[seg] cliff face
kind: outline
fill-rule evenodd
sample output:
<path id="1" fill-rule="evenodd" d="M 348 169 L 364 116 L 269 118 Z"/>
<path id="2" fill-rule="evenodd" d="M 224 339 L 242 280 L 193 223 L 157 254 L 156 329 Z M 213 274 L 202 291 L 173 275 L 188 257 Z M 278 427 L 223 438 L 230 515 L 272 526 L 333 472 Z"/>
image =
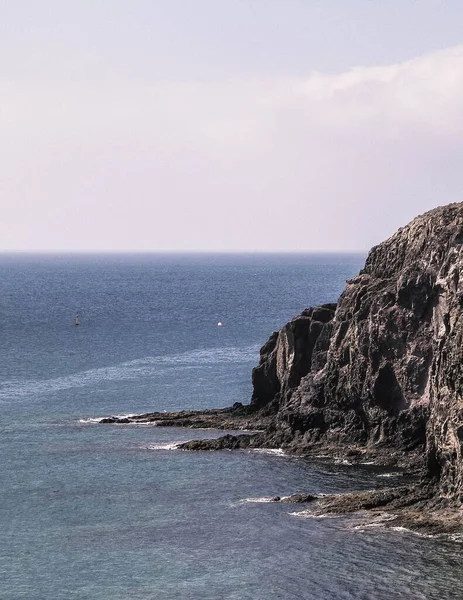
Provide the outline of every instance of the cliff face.
<path id="1" fill-rule="evenodd" d="M 273 436 L 279 443 L 304 447 L 320 441 L 342 446 L 352 444 L 369 449 L 404 453 L 412 451 L 425 457 L 428 476 L 437 482 L 441 496 L 455 502 L 463 491 L 463 466 L 461 445 L 463 441 L 463 281 L 459 276 L 463 265 L 463 204 L 455 204 L 433 210 L 417 218 L 386 241 L 372 249 L 360 274 L 348 282 L 338 302 L 306 310 L 270 338 L 261 351 L 260 364 L 254 369 L 252 407 L 274 415 Z"/>

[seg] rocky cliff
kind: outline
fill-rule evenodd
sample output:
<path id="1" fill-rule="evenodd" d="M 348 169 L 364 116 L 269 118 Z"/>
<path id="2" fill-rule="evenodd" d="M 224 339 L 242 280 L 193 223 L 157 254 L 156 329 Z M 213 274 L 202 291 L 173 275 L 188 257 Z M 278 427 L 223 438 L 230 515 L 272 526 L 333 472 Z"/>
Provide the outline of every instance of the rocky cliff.
<path id="1" fill-rule="evenodd" d="M 253 371 L 253 392 L 250 407 L 237 403 L 228 409 L 161 414 L 153 413 L 125 418 L 111 417 L 101 422 L 154 422 L 158 425 L 234 429 L 260 429 L 259 433 L 227 436 L 211 440 L 194 440 L 177 446 L 189 450 L 265 447 L 282 447 L 289 451 L 347 459 L 351 462 L 372 462 L 420 468 L 423 475 L 420 483 L 375 494 L 355 494 L 321 501 L 322 512 L 359 510 L 376 506 L 402 510 L 403 523 L 418 522 L 432 507 L 450 511 L 445 527 L 461 529 L 460 510 L 463 498 L 463 279 L 460 275 L 463 265 L 463 202 L 438 208 L 416 218 L 390 238 L 370 251 L 363 270 L 347 284 L 338 302 L 307 309 L 277 332 L 273 333 L 261 350 L 259 364 Z M 431 532 L 436 526 L 427 519 L 421 525 Z M 405 514 L 411 505 L 413 515 Z"/>
<path id="2" fill-rule="evenodd" d="M 440 496 L 451 502 L 459 502 L 463 487 L 463 466 L 461 445 L 463 441 L 463 281 L 460 274 L 463 264 L 463 203 L 438 208 L 416 218 L 390 238 L 370 251 L 364 269 L 349 282 L 337 303 L 308 309 L 272 335 L 261 351 L 260 363 L 253 371 L 253 393 L 251 405 L 259 414 L 273 415 L 273 423 L 267 432 L 267 441 L 290 448 L 308 449 L 316 444 L 385 455 L 422 457 L 428 478 L 438 486 Z"/>

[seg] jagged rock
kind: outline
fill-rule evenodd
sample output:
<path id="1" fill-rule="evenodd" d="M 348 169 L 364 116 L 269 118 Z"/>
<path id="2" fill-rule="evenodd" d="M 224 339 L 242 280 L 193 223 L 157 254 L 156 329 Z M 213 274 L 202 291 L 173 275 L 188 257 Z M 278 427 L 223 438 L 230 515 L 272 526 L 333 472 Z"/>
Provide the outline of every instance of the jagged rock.
<path id="1" fill-rule="evenodd" d="M 99 419 L 99 424 L 151 424 L 160 427 L 182 427 L 194 429 L 199 428 L 208 428 L 244 430 L 257 430 L 267 428 L 271 419 L 263 414 L 260 418 L 256 418 L 255 409 L 237 402 L 231 408 L 217 409 L 209 409 L 201 411 L 187 410 L 176 412 L 158 412 L 139 414 L 121 417 L 110 416 Z"/>
<path id="2" fill-rule="evenodd" d="M 331 331 L 331 322 L 334 317 L 336 304 L 327 304 L 316 308 L 309 308 L 285 326 L 278 332 L 274 332 L 268 341 L 261 349 L 259 366 L 254 369 L 252 374 L 253 384 L 253 394 L 251 405 L 259 408 L 283 396 L 290 390 L 298 386 L 302 378 L 314 368 L 321 368 L 325 363 Z"/>
<path id="3" fill-rule="evenodd" d="M 158 425 L 264 430 L 256 435 L 227 436 L 212 440 L 196 440 L 182 444 L 179 448 L 193 450 L 274 447 L 315 456 L 323 455 L 349 462 L 362 462 L 373 457 L 378 464 L 422 465 L 426 476 L 418 487 L 393 491 L 342 497 L 334 502 L 340 510 L 348 505 L 354 510 L 395 504 L 429 506 L 460 507 L 463 499 L 463 279 L 463 203 L 438 208 L 418 217 L 387 240 L 370 251 L 363 270 L 347 284 L 337 303 L 307 309 L 280 330 L 273 333 L 261 350 L 259 363 L 252 373 L 253 393 L 250 406 L 235 405 L 228 409 L 160 414 L 154 413 L 129 418 L 129 422 L 154 422 Z M 101 422 L 120 422 L 106 419 Z"/>
<path id="4" fill-rule="evenodd" d="M 311 502 L 317 499 L 318 498 L 316 495 L 304 493 L 296 493 L 289 496 L 281 499 L 281 502 L 286 503 L 306 503 Z"/>
<path id="5" fill-rule="evenodd" d="M 270 337 L 262 349 L 259 365 L 254 370 L 251 406 L 274 413 L 275 422 L 270 436 L 280 444 L 307 447 L 315 442 L 362 447 L 402 453 L 412 452 L 426 459 L 428 477 L 437 481 L 439 493 L 449 501 L 460 502 L 463 491 L 462 445 L 463 441 L 463 281 L 460 275 L 463 264 L 463 203 L 438 208 L 418 217 L 387 240 L 370 251 L 364 268 L 357 277 L 349 281 L 337 304 L 308 309 Z"/>
<path id="6" fill-rule="evenodd" d="M 264 439 L 259 436 L 259 434 L 255 435 L 241 434 L 243 435 L 232 435 L 228 434 L 219 438 L 207 439 L 191 440 L 178 445 L 177 448 L 183 450 L 231 450 L 253 448 L 258 448 L 263 445 Z"/>

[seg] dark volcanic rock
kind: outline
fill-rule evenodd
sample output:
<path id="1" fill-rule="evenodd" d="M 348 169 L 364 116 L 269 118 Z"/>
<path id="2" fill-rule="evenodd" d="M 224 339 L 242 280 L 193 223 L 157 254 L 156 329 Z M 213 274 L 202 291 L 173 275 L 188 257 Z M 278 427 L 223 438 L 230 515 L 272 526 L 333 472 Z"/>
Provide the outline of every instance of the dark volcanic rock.
<path id="1" fill-rule="evenodd" d="M 251 406 L 274 415 L 274 424 L 266 438 L 289 448 L 309 448 L 315 443 L 343 447 L 355 447 L 372 453 L 379 452 L 426 458 L 428 476 L 438 482 L 440 495 L 452 502 L 459 501 L 463 483 L 462 443 L 463 439 L 463 280 L 460 276 L 463 260 L 463 204 L 454 204 L 433 210 L 417 218 L 390 238 L 370 251 L 364 268 L 357 277 L 349 281 L 337 304 L 308 309 L 270 337 L 261 351 L 260 363 L 253 373 L 254 389 Z"/>
<path id="2" fill-rule="evenodd" d="M 388 505 L 402 507 L 413 504 L 435 508 L 437 502 L 445 510 L 460 506 L 463 498 L 463 278 L 463 203 L 438 208 L 418 217 L 386 241 L 372 249 L 360 274 L 348 282 L 338 302 L 307 309 L 273 335 L 261 349 L 259 365 L 252 371 L 253 393 L 250 406 L 235 404 L 232 408 L 213 411 L 149 414 L 129 418 L 129 422 L 154 422 L 158 425 L 264 430 L 254 435 L 227 436 L 213 440 L 198 440 L 181 444 L 181 448 L 190 450 L 277 447 L 314 456 L 334 457 L 350 463 L 374 459 L 379 464 L 421 466 L 426 476 L 418 486 L 369 495 L 344 496 L 335 500 L 333 506 L 354 509 Z M 107 418 L 104 422 L 121 422 Z"/>
<path id="3" fill-rule="evenodd" d="M 277 401 L 290 390 L 298 386 L 302 378 L 312 370 L 322 368 L 325 363 L 332 327 L 331 322 L 334 317 L 336 304 L 327 304 L 316 308 L 309 308 L 285 326 L 278 332 L 274 332 L 268 341 L 261 349 L 259 366 L 252 370 L 253 390 L 251 405 L 260 408 L 272 402 L 277 408 Z"/>
<path id="4" fill-rule="evenodd" d="M 317 496 L 312 494 L 302 493 L 295 493 L 288 497 L 283 498 L 282 497 L 281 502 L 286 503 L 306 503 L 311 502 L 317 499 Z"/>
<path id="5" fill-rule="evenodd" d="M 265 445 L 265 434 L 261 433 L 249 434 L 234 435 L 228 434 L 217 438 L 207 439 L 192 440 L 182 443 L 177 446 L 178 449 L 187 450 L 230 450 L 243 449 L 260 448 Z"/>
<path id="6" fill-rule="evenodd" d="M 204 411 L 185 410 L 178 412 L 159 412 L 147 413 L 122 417 L 109 416 L 99 419 L 99 424 L 151 424 L 160 427 L 182 427 L 194 429 L 201 428 L 211 428 L 235 430 L 258 430 L 267 428 L 271 420 L 265 416 L 257 416 L 255 408 L 236 402 L 231 408 L 202 410 Z"/>

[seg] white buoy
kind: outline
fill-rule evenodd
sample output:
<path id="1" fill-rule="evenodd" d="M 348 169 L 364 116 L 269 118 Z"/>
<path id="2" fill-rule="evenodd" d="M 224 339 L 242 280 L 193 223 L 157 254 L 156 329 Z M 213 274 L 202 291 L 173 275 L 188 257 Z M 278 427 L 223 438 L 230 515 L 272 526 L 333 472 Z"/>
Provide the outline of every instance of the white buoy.
<path id="1" fill-rule="evenodd" d="M 218 327 L 222 327 L 222 323 L 220 322 L 218 322 L 217 325 Z"/>

